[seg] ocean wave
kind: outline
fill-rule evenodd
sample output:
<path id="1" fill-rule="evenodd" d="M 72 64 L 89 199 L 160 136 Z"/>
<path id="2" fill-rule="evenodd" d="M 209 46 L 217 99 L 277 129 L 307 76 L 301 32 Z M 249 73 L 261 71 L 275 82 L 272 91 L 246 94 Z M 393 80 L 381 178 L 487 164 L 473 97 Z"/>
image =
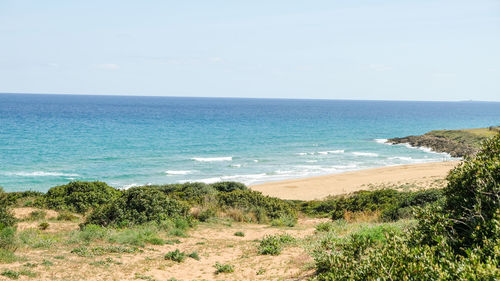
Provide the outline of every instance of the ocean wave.
<path id="1" fill-rule="evenodd" d="M 322 151 L 317 153 L 321 155 L 334 154 L 339 154 L 344 153 L 344 150 L 333 150 L 331 151 Z"/>
<path id="2" fill-rule="evenodd" d="M 296 153 L 296 155 L 303 156 L 307 155 L 310 153 L 303 152 L 301 153 Z"/>
<path id="3" fill-rule="evenodd" d="M 7 172 L 3 174 L 11 176 L 31 177 L 47 177 L 51 176 L 56 177 L 77 177 L 81 176 L 79 174 L 75 174 L 58 172 L 50 172 L 37 171 L 33 172 Z"/>
<path id="4" fill-rule="evenodd" d="M 248 174 L 236 175 L 224 176 L 207 178 L 199 179 L 194 179 L 182 180 L 178 181 L 179 183 L 194 182 L 202 182 L 208 184 L 210 184 L 223 181 L 237 181 L 242 182 L 246 184 L 249 184 L 260 180 L 266 177 L 268 175 L 265 173 L 261 173 L 259 174 Z"/>
<path id="5" fill-rule="evenodd" d="M 192 173 L 194 171 L 184 170 L 168 170 L 164 172 L 168 175 L 187 175 Z"/>
<path id="6" fill-rule="evenodd" d="M 319 161 L 317 160 L 308 160 L 304 162 L 311 163 L 315 163 Z"/>
<path id="7" fill-rule="evenodd" d="M 406 157 L 398 156 L 396 157 L 390 157 L 387 159 L 394 160 L 399 160 L 410 161 L 415 160 L 411 157 Z"/>
<path id="8" fill-rule="evenodd" d="M 123 184 L 122 189 L 128 189 L 133 187 L 140 186 L 136 183 L 132 183 L 130 184 L 124 185 Z"/>
<path id="9" fill-rule="evenodd" d="M 243 165 L 240 164 L 231 164 L 230 167 L 239 168 Z"/>
<path id="10" fill-rule="evenodd" d="M 228 161 L 232 161 L 233 157 L 209 157 L 205 158 L 201 157 L 195 157 L 190 159 L 200 162 L 211 162 Z"/>
<path id="11" fill-rule="evenodd" d="M 379 155 L 380 154 L 369 152 L 352 152 L 353 155 L 360 156 L 374 157 L 378 157 Z"/>

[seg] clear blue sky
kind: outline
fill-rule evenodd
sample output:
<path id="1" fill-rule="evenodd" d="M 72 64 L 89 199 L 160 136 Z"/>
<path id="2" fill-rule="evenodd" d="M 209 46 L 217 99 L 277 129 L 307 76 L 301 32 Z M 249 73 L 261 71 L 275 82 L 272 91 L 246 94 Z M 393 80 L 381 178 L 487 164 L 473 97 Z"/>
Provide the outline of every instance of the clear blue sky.
<path id="1" fill-rule="evenodd" d="M 348 0 L 342 1 L 256 1 L 123 1 L 49 1 L 0 0 L 0 92 L 190 96 L 301 98 L 419 100 L 500 100 L 500 1 L 466 0 L 440 1 L 417 0 L 363 1 Z"/>

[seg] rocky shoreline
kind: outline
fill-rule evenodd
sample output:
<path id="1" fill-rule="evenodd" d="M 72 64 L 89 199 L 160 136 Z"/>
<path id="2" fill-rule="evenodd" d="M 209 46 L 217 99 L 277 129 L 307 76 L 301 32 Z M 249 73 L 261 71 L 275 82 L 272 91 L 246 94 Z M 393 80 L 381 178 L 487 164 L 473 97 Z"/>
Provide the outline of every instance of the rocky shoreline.
<path id="1" fill-rule="evenodd" d="M 500 133 L 500 126 L 492 126 L 487 128 L 468 129 L 456 130 L 435 130 L 422 135 L 414 136 L 399 137 L 388 139 L 387 143 L 396 144 L 401 144 L 405 143 L 410 145 L 413 147 L 427 147 L 436 152 L 442 152 L 450 154 L 453 157 L 460 157 L 473 156 L 479 151 L 481 142 L 499 133 Z"/>
<path id="2" fill-rule="evenodd" d="M 442 152 L 450 154 L 453 157 L 462 157 L 474 155 L 478 150 L 475 148 L 465 144 L 461 143 L 442 137 L 434 136 L 435 135 L 423 134 L 425 135 L 413 136 L 409 136 L 398 138 L 398 137 L 390 139 L 386 142 L 393 144 L 401 144 L 406 143 L 414 147 L 427 147 L 431 148 L 434 152 Z"/>

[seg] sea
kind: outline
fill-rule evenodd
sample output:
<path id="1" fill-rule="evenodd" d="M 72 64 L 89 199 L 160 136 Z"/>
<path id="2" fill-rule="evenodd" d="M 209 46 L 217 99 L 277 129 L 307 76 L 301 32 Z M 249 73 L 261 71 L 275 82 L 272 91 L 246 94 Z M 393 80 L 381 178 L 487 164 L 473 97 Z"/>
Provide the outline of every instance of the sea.
<path id="1" fill-rule="evenodd" d="M 161 97 L 23 94 L 0 94 L 0 185 L 7 191 L 23 191 L 27 190 L 46 191 L 51 187 L 74 181 L 103 181 L 116 188 L 128 188 L 139 185 L 195 182 L 239 181 L 249 185 L 266 182 L 344 172 L 376 167 L 453 160 L 448 154 L 432 152 L 429 148 L 413 148 L 406 145 L 390 145 L 383 142 L 388 138 L 422 134 L 431 130 L 485 127 L 500 124 L 500 102 L 439 102 L 282 99 Z"/>

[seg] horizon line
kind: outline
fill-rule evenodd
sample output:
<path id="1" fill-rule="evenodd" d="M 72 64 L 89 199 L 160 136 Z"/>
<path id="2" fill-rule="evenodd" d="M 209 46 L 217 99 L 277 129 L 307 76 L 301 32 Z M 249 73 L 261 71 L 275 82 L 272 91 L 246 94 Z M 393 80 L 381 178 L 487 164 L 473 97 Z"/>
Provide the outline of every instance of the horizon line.
<path id="1" fill-rule="evenodd" d="M 126 94 L 83 94 L 79 93 L 75 94 L 61 93 L 40 93 L 12 92 L 0 92 L 0 95 L 44 95 L 67 96 L 91 96 L 114 97 L 143 97 L 147 98 L 154 97 L 177 98 L 196 98 L 219 99 L 254 99 L 277 100 L 320 100 L 343 101 L 384 101 L 407 102 L 468 102 L 491 103 L 499 103 L 500 101 L 475 100 L 469 99 L 471 100 L 413 100 L 409 99 L 407 100 L 403 99 L 399 100 L 379 99 L 359 99 L 337 98 L 296 98 L 274 97 L 235 97 L 213 96 L 190 96 L 148 95 Z"/>

